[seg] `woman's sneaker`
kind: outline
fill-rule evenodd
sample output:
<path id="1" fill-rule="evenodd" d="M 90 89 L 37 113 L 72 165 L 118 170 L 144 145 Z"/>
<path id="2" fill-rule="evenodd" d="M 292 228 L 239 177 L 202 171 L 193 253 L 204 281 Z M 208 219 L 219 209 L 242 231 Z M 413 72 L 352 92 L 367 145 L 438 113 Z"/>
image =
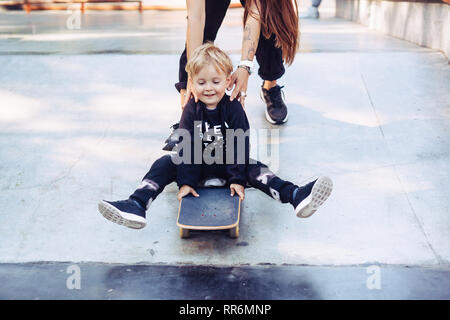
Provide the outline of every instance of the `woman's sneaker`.
<path id="1" fill-rule="evenodd" d="M 100 213 L 107 219 L 113 222 L 130 228 L 137 229 L 141 229 L 146 226 L 145 211 L 141 205 L 135 201 L 131 199 L 116 201 L 107 201 L 103 200 L 99 202 L 98 207 Z"/>
<path id="2" fill-rule="evenodd" d="M 282 95 L 282 90 L 283 86 L 277 85 L 268 90 L 262 87 L 261 88 L 261 99 L 266 103 L 267 107 L 265 114 L 266 114 L 266 119 L 269 123 L 278 125 L 282 124 L 286 122 L 288 118 L 288 110 L 286 105 L 283 100 Z"/>
<path id="3" fill-rule="evenodd" d="M 325 202 L 331 193 L 333 186 L 333 184 L 330 178 L 322 176 L 316 180 L 294 190 L 292 204 L 294 207 L 297 217 L 302 218 L 306 218 L 310 216 L 315 213 L 320 206 Z"/>

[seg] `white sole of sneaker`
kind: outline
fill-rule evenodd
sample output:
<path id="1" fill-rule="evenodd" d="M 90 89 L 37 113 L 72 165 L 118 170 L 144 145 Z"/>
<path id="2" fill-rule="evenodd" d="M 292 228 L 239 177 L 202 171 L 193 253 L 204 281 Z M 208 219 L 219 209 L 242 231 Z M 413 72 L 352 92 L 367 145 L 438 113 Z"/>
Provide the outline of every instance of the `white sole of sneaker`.
<path id="1" fill-rule="evenodd" d="M 283 120 L 279 123 L 273 120 L 272 120 L 267 111 L 266 109 L 265 111 L 265 115 L 266 119 L 269 123 L 277 125 L 281 124 L 285 124 L 283 123 L 287 122 L 288 118 L 288 113 L 286 116 Z"/>
<path id="2" fill-rule="evenodd" d="M 101 200 L 98 205 L 99 212 L 108 220 L 117 224 L 125 226 L 130 228 L 137 229 L 143 229 L 146 225 L 146 219 L 142 217 L 136 215 L 123 212 L 106 202 Z"/>
<path id="3" fill-rule="evenodd" d="M 323 176 L 318 178 L 311 191 L 310 195 L 301 202 L 295 209 L 297 217 L 301 218 L 305 218 L 309 217 L 316 212 L 319 207 L 325 202 L 330 195 L 333 187 L 332 179 Z"/>

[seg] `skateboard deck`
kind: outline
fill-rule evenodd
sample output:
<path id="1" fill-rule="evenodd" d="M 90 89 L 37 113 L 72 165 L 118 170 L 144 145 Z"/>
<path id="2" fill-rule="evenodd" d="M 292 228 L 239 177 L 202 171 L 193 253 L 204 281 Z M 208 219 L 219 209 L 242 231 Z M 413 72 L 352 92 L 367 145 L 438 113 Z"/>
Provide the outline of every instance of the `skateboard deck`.
<path id="1" fill-rule="evenodd" d="M 179 204 L 177 224 L 180 229 L 180 235 L 183 239 L 189 237 L 189 230 L 224 230 L 229 229 L 229 233 L 230 237 L 237 238 L 239 235 L 239 225 L 241 202 L 237 194 L 231 197 L 229 188 L 224 187 L 222 188 L 199 188 L 195 191 L 199 194 L 199 198 L 189 195 L 181 199 Z"/>

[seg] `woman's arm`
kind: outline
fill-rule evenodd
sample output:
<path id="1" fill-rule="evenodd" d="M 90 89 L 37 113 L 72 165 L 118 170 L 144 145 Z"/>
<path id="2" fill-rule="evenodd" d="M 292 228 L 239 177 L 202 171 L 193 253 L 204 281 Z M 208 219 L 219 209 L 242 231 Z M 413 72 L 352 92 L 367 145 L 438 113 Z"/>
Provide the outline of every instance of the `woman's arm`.
<path id="1" fill-rule="evenodd" d="M 241 60 L 248 60 L 253 61 L 256 51 L 258 44 L 260 33 L 260 18 L 258 8 L 256 5 L 256 2 L 252 2 L 252 6 L 249 9 L 249 14 L 246 22 L 244 28 L 243 38 L 242 43 Z"/>
<path id="2" fill-rule="evenodd" d="M 190 58 L 195 49 L 202 45 L 203 41 L 204 30 L 206 18 L 205 11 L 205 0 L 186 0 L 187 12 L 187 25 L 186 44 L 186 48 L 187 60 L 189 61 Z M 183 109 L 187 103 L 190 99 L 192 95 L 197 103 L 198 99 L 191 89 L 191 81 L 192 80 L 188 79 L 186 90 L 180 90 L 181 98 L 181 105 Z"/>
<path id="3" fill-rule="evenodd" d="M 187 60 L 189 60 L 194 50 L 198 47 L 203 44 L 203 37 L 206 18 L 205 15 L 205 0 L 186 0 L 187 12 L 187 29 L 186 42 Z"/>
<path id="4" fill-rule="evenodd" d="M 253 61 L 257 48 L 259 40 L 260 32 L 260 28 L 259 11 L 257 6 L 255 2 L 254 1 L 249 9 L 250 13 L 245 23 L 242 43 L 241 60 L 248 60 Z M 232 77 L 232 81 L 230 87 L 227 89 L 231 90 L 234 83 L 235 87 L 231 95 L 230 99 L 233 100 L 238 96 L 241 103 L 244 107 L 244 96 L 240 97 L 240 93 L 241 92 L 247 92 L 247 86 L 248 82 L 249 74 L 245 69 L 241 68 L 237 68 Z"/>

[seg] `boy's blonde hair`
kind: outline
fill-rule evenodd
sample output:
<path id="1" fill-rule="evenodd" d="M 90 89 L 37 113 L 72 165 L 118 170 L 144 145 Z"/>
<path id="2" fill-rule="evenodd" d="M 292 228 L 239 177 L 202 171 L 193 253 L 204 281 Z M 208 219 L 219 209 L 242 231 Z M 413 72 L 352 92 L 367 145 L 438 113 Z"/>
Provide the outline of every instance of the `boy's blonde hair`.
<path id="1" fill-rule="evenodd" d="M 185 69 L 191 79 L 200 72 L 201 68 L 207 65 L 211 64 L 215 67 L 218 72 L 223 71 L 227 77 L 232 73 L 233 69 L 233 65 L 231 60 L 227 54 L 223 51 L 211 43 L 206 43 L 195 49 L 189 61 L 186 65 Z"/>

